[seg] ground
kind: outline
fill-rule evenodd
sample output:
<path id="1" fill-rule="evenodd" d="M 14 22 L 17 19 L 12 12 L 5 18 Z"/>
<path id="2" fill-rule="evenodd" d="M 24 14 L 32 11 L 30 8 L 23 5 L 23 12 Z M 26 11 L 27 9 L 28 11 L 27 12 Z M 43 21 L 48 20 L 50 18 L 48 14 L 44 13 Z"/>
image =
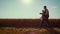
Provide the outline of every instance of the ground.
<path id="1" fill-rule="evenodd" d="M 21 28 L 9 27 L 0 27 L 0 34 L 60 34 L 60 28 L 52 27 L 54 28 Z"/>

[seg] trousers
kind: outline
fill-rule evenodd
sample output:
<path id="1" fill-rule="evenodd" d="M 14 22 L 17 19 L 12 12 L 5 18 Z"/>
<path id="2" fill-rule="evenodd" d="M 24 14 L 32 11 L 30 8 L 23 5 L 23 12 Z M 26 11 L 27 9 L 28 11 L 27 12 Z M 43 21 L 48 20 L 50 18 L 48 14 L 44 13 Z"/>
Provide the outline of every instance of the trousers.
<path id="1" fill-rule="evenodd" d="M 40 27 L 44 26 L 42 25 L 45 24 L 50 28 L 51 26 L 51 22 L 50 24 L 48 18 L 44 19 L 42 19 L 40 23 Z"/>

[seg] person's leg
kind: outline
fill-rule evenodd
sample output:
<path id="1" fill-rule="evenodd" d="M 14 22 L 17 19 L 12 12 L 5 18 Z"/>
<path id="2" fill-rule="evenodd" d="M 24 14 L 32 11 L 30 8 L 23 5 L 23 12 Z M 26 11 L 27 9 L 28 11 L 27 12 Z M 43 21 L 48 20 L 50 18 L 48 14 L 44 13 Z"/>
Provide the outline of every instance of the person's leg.
<path id="1" fill-rule="evenodd" d="M 47 18 L 46 21 L 47 25 L 50 29 L 51 25 L 48 20 Z"/>
<path id="2" fill-rule="evenodd" d="M 40 25 L 40 27 L 42 27 L 44 23 L 44 20 L 41 20 Z"/>

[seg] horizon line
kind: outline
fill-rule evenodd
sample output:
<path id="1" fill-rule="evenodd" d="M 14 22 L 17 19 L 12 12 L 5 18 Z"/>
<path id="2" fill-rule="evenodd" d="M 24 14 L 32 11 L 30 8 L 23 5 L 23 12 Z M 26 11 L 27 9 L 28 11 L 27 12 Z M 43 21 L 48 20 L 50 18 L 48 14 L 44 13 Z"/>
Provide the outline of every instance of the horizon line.
<path id="1" fill-rule="evenodd" d="M 40 18 L 0 18 L 1 19 L 42 19 Z M 51 19 L 60 19 L 60 18 L 48 18 Z"/>

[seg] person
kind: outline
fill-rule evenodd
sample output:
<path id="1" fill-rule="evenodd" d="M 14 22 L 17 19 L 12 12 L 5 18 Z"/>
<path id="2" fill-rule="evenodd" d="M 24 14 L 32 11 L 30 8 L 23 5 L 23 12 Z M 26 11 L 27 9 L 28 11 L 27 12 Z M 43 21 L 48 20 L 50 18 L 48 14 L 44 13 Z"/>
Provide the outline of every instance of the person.
<path id="1" fill-rule="evenodd" d="M 44 10 L 43 8 L 42 13 L 39 14 L 42 14 L 41 19 L 40 26 L 41 28 L 43 24 L 46 23 L 48 27 L 52 27 L 51 26 L 48 20 L 49 16 L 49 12 L 46 5 L 45 7 L 44 5 Z"/>

